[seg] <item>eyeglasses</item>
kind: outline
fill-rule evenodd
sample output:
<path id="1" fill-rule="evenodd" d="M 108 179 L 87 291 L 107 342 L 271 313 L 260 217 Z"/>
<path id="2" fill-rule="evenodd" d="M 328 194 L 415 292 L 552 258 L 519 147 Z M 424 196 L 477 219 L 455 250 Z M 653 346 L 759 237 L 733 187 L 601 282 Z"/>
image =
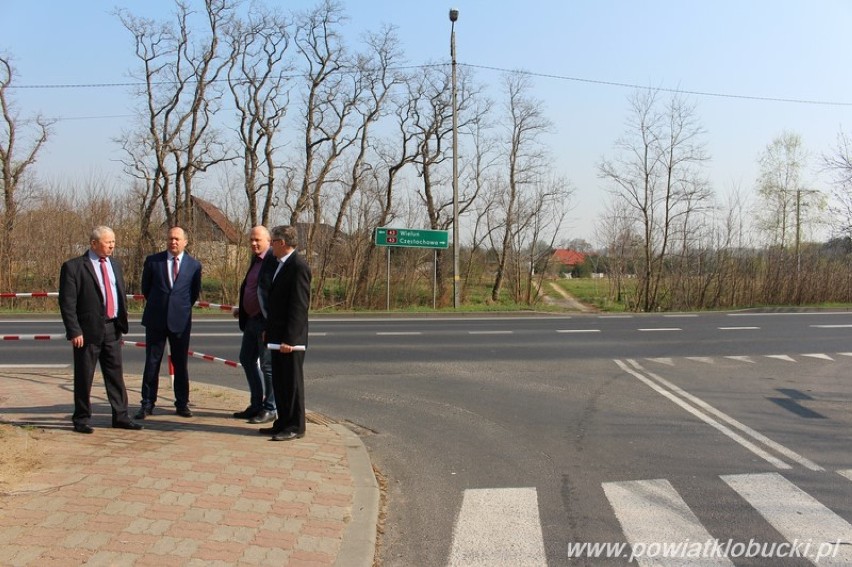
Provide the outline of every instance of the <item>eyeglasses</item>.
<path id="1" fill-rule="evenodd" d="M 270 241 L 273 243 L 279 242 L 283 242 L 283 239 L 280 239 L 274 238 Z"/>

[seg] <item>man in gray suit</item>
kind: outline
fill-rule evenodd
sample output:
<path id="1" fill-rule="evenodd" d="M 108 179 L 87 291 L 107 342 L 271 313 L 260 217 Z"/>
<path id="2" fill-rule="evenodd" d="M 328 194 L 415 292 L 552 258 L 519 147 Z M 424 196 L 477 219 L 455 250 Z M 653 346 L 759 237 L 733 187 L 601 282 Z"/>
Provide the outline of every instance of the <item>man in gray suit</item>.
<path id="1" fill-rule="evenodd" d="M 87 434 L 94 433 L 90 423 L 92 410 L 90 399 L 95 367 L 100 362 L 108 399 L 112 409 L 112 427 L 133 430 L 143 429 L 141 425 L 131 421 L 128 415 L 128 399 L 124 380 L 120 338 L 129 331 L 125 299 L 125 288 L 122 266 L 118 260 L 110 258 L 115 248 L 115 233 L 107 226 L 98 226 L 91 231 L 90 248 L 84 255 L 64 262 L 60 270 L 59 304 L 67 338 L 73 347 L 74 373 L 74 411 L 72 419 L 75 432 Z"/>

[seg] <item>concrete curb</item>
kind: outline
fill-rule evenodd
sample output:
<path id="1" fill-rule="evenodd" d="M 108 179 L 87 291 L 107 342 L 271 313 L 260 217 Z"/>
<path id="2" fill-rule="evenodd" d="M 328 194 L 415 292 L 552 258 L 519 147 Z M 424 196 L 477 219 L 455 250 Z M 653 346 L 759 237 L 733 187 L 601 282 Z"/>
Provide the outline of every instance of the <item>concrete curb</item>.
<path id="1" fill-rule="evenodd" d="M 370 567 L 374 564 L 380 496 L 380 491 L 367 450 L 360 438 L 352 431 L 340 424 L 331 424 L 330 428 L 337 432 L 343 439 L 353 479 L 354 489 L 352 508 L 352 520 L 346 529 L 335 564 L 338 567 Z"/>

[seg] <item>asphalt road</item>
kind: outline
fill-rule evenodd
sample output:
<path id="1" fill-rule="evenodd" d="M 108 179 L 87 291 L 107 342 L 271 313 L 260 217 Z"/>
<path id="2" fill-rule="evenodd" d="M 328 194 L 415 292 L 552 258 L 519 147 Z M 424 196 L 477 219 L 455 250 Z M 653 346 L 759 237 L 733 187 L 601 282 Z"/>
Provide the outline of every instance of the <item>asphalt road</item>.
<path id="1" fill-rule="evenodd" d="M 308 407 L 345 423 L 361 434 L 388 486 L 388 512 L 381 549 L 383 565 L 625 565 L 626 557 L 569 557 L 569 546 L 590 542 L 632 542 L 637 550 L 654 543 L 713 540 L 760 544 L 777 552 L 794 539 L 812 539 L 811 560 L 822 540 L 852 538 L 852 460 L 849 456 L 852 346 L 852 312 L 823 313 L 722 313 L 691 315 L 494 317 L 359 319 L 314 318 L 306 362 Z M 234 320 L 196 320 L 192 350 L 231 360 L 237 359 L 239 339 Z M 61 341 L 0 343 L 0 364 L 67 364 L 67 344 Z M 222 363 L 192 360 L 191 379 L 245 388 L 241 372 Z M 708 565 L 811 565 L 807 557 L 783 557 L 775 556 L 708 560 Z M 1 334 L 62 333 L 58 321 L 0 322 Z M 852 565 L 852 546 L 846 544 L 818 564 Z M 141 372 L 142 349 L 129 347 L 125 359 L 129 372 Z M 143 341 L 141 334 L 131 333 L 127 340 Z"/>

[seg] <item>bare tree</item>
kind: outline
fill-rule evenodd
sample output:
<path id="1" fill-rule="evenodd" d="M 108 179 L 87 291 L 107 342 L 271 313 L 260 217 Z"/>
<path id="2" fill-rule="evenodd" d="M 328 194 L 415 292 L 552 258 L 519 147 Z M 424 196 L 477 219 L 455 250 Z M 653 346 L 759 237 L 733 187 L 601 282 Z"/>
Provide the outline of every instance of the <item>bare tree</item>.
<path id="1" fill-rule="evenodd" d="M 194 13 L 186 0 L 176 0 L 175 26 L 134 16 L 124 9 L 116 12 L 123 25 L 133 36 L 136 56 L 141 66 L 139 78 L 143 85 L 138 93 L 144 102 L 144 110 L 139 113 L 143 126 L 137 131 L 124 134 L 119 141 L 127 155 L 125 162 L 126 172 L 145 183 L 140 206 L 142 246 L 150 246 L 154 240 L 151 221 L 155 209 L 161 204 L 168 224 L 181 223 L 191 227 L 193 223 L 191 202 L 193 182 L 197 174 L 227 159 L 225 147 L 212 126 L 213 117 L 220 108 L 221 90 L 218 85 L 219 77 L 227 64 L 219 41 L 232 23 L 237 0 L 205 0 L 202 18 L 204 30 L 199 42 L 194 40 L 195 31 L 192 26 Z"/>
<path id="2" fill-rule="evenodd" d="M 808 159 L 800 135 L 790 132 L 784 132 L 773 140 L 759 156 L 758 161 L 760 170 L 757 184 L 759 198 L 756 214 L 758 226 L 768 235 L 770 243 L 784 248 L 794 239 L 799 232 L 797 225 L 797 208 L 800 212 L 801 196 L 804 189 L 802 175 Z"/>
<path id="3" fill-rule="evenodd" d="M 253 5 L 246 20 L 235 22 L 228 35 L 231 52 L 229 57 L 228 82 L 238 117 L 237 133 L 240 143 L 240 153 L 242 157 L 243 185 L 247 202 L 249 226 L 268 225 L 274 201 L 274 193 L 277 169 L 276 152 L 277 132 L 287 112 L 289 100 L 288 79 L 293 67 L 285 60 L 290 42 L 288 23 L 283 17 Z"/>
<path id="4" fill-rule="evenodd" d="M 498 265 L 491 293 L 492 301 L 498 301 L 503 284 L 510 256 L 516 251 L 513 247 L 514 237 L 518 230 L 518 203 L 526 187 L 533 183 L 538 179 L 544 165 L 546 156 L 541 138 L 551 127 L 551 122 L 545 117 L 541 102 L 530 97 L 529 92 L 532 86 L 528 76 L 520 73 L 515 73 L 504 76 L 504 86 L 506 97 L 506 122 L 505 155 L 507 170 L 505 191 L 500 201 L 500 219 L 501 243 L 495 248 L 498 258 Z"/>
<path id="5" fill-rule="evenodd" d="M 835 231 L 846 236 L 852 237 L 852 141 L 846 133 L 840 132 L 837 137 L 836 145 L 831 151 L 822 156 L 822 166 L 832 177 L 832 196 L 834 200 L 831 210 L 834 218 L 834 227 Z"/>
<path id="6" fill-rule="evenodd" d="M 708 157 L 704 148 L 704 130 L 695 119 L 695 108 L 677 94 L 661 106 L 657 99 L 657 91 L 639 91 L 630 98 L 631 111 L 625 136 L 615 143 L 620 152 L 613 162 L 604 158 L 599 167 L 599 176 L 612 184 L 614 198 L 625 201 L 642 234 L 643 257 L 637 308 L 647 311 L 658 309 L 665 262 L 673 232 L 679 219 L 697 212 L 699 207 L 707 207 L 706 199 L 711 195 L 701 168 Z"/>
<path id="7" fill-rule="evenodd" d="M 36 161 L 39 152 L 47 141 L 53 121 L 38 115 L 31 118 L 23 118 L 15 111 L 10 91 L 16 73 L 9 57 L 0 55 L 0 111 L 2 111 L 2 128 L 0 140 L 0 169 L 2 173 L 3 204 L 2 225 L 0 232 L 0 289 L 11 289 L 13 281 L 12 234 L 14 230 L 18 213 L 18 198 L 24 175 Z"/>

